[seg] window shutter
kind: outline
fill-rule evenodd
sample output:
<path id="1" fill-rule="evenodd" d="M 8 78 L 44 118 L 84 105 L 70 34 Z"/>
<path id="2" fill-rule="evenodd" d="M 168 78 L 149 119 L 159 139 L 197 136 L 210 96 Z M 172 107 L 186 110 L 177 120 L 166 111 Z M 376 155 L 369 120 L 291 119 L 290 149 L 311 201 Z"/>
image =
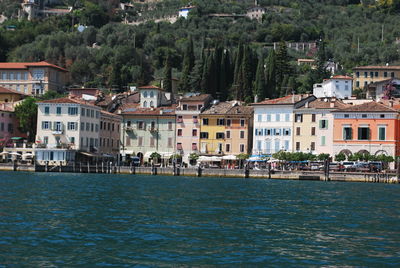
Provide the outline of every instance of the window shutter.
<path id="1" fill-rule="evenodd" d="M 352 128 L 350 128 L 349 131 L 349 139 L 350 141 L 353 137 L 352 136 Z"/>
<path id="2" fill-rule="evenodd" d="M 361 138 L 361 128 L 358 128 L 358 140 L 362 139 Z"/>
<path id="3" fill-rule="evenodd" d="M 328 126 L 328 122 L 330 121 L 326 120 L 325 121 L 325 127 L 327 130 Z"/>
<path id="4" fill-rule="evenodd" d="M 370 140 L 370 130 L 368 127 L 367 132 L 367 139 Z"/>
<path id="5" fill-rule="evenodd" d="M 319 127 L 321 130 L 322 126 L 322 120 L 319 120 Z"/>
<path id="6" fill-rule="evenodd" d="M 255 129 L 255 136 L 258 136 L 258 129 Z"/>

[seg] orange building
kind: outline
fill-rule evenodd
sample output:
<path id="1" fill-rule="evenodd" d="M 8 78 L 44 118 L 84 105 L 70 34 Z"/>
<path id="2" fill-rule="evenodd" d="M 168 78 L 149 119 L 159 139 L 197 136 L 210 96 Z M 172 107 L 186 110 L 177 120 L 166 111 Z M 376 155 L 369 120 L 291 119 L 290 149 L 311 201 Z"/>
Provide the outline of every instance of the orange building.
<path id="1" fill-rule="evenodd" d="M 399 148 L 399 112 L 392 107 L 376 102 L 371 101 L 366 103 L 345 108 L 332 112 L 334 116 L 333 150 L 334 154 L 343 153 L 347 155 L 355 153 L 369 153 L 373 155 L 378 155 L 383 154 L 393 156 L 400 155 Z"/>

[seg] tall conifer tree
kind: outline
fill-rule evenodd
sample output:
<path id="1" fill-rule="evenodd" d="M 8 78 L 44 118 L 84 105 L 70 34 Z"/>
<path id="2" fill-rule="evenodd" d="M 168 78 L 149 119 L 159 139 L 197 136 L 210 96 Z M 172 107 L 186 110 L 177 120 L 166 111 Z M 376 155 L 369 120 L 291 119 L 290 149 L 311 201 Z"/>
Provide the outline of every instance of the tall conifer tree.
<path id="1" fill-rule="evenodd" d="M 169 52 L 165 60 L 164 73 L 163 86 L 164 90 L 168 92 L 172 92 L 172 70 Z"/>

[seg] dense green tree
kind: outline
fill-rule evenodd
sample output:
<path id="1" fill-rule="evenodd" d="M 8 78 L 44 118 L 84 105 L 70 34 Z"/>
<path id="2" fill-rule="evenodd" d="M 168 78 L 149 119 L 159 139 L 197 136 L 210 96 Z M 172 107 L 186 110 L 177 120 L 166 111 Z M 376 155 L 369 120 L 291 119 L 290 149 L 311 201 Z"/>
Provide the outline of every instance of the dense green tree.
<path id="1" fill-rule="evenodd" d="M 37 110 L 36 99 L 32 97 L 28 97 L 25 99 L 19 104 L 15 107 L 15 115 L 19 122 L 19 130 L 24 133 L 28 133 L 28 140 L 29 142 L 33 142 L 35 141 L 37 121 Z"/>
<path id="2" fill-rule="evenodd" d="M 289 75 L 291 75 L 291 70 L 289 62 L 290 61 L 287 49 L 286 43 L 282 41 L 282 42 L 279 43 L 278 51 L 277 49 L 276 56 L 275 66 L 276 70 L 276 80 L 277 90 L 279 90 L 279 96 L 285 96 L 286 94 L 286 84 L 284 84 L 284 80 L 285 76 L 288 78 Z"/>
<path id="3" fill-rule="evenodd" d="M 270 50 L 270 51 L 267 58 L 266 69 L 266 84 L 264 96 L 267 98 L 272 98 L 277 97 L 279 93 L 277 92 L 276 87 L 276 59 L 274 50 Z"/>
<path id="4" fill-rule="evenodd" d="M 179 88 L 182 91 L 188 91 L 189 87 L 190 77 L 189 77 L 194 67 L 195 63 L 195 58 L 193 46 L 193 41 L 190 37 L 186 48 L 184 57 L 183 62 L 182 73 Z"/>
<path id="5" fill-rule="evenodd" d="M 163 79 L 163 87 L 166 92 L 172 92 L 172 71 L 171 62 L 169 54 L 167 54 L 167 56 L 165 60 L 164 72 Z"/>
<path id="6" fill-rule="evenodd" d="M 257 96 L 257 99 L 260 101 L 264 100 L 266 96 L 265 95 L 266 91 L 265 74 L 264 61 L 261 57 L 258 62 L 256 75 L 253 92 L 254 92 L 254 96 Z"/>

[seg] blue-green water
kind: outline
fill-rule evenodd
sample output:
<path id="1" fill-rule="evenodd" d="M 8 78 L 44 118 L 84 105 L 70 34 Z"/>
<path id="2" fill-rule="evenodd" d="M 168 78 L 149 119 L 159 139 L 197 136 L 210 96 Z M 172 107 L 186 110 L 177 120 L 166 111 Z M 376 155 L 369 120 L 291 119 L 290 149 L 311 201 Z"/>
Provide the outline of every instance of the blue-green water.
<path id="1" fill-rule="evenodd" d="M 0 173 L 0 266 L 11 267 L 46 267 L 141 266 L 207 266 L 222 265 L 229 266 L 278 266 L 285 267 L 343 265 L 380 267 L 388 265 L 400 266 L 400 185 L 294 181 L 198 178 L 152 176 L 77 174 L 54 174 Z"/>

